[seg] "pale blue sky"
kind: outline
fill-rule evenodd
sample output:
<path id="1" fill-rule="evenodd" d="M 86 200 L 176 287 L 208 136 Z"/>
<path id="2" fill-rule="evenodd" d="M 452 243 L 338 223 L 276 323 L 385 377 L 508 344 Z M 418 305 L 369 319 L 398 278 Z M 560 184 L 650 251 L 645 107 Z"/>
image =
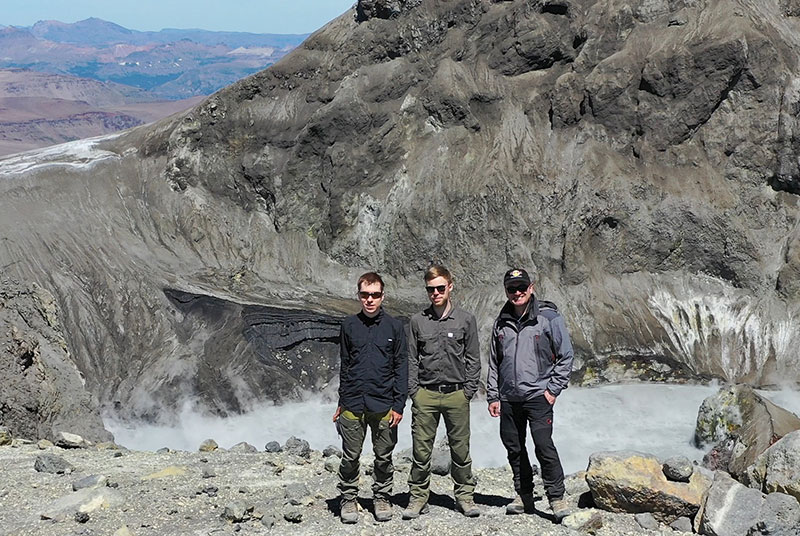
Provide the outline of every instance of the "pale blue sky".
<path id="1" fill-rule="evenodd" d="M 142 31 L 155 31 L 165 28 L 195 28 L 224 31 L 242 31 L 256 33 L 311 33 L 353 6 L 356 0 L 139 0 L 131 1 L 109 0 L 1 0 L 0 25 L 30 26 L 40 20 L 57 20 L 70 23 L 92 17 L 96 17 L 119 24 L 127 28 Z"/>

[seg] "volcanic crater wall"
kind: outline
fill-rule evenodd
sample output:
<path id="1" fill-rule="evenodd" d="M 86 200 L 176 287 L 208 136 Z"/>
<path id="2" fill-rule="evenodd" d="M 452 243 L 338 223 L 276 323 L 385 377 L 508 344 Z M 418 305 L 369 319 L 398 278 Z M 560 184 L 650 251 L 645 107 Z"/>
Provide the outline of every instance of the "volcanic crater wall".
<path id="1" fill-rule="evenodd" d="M 4 239 L 0 244 L 0 262 L 18 279 L 36 281 L 52 292 L 64 310 L 66 335 L 76 362 L 98 399 L 149 414 L 147 399 L 171 378 L 202 377 L 195 363 L 205 360 L 218 370 L 235 362 L 230 377 L 268 366 L 245 335 L 217 347 L 192 334 L 189 305 L 164 295 L 165 288 L 237 304 L 256 304 L 337 317 L 354 311 L 353 284 L 359 273 L 371 267 L 387 275 L 388 307 L 405 316 L 425 304 L 420 274 L 432 260 L 446 263 L 456 275 L 456 299 L 478 316 L 483 340 L 503 299 L 500 277 L 509 266 L 525 266 L 535 274 L 538 293 L 558 304 L 572 332 L 581 371 L 632 360 L 665 364 L 684 374 L 763 384 L 798 380 L 798 313 L 800 257 L 797 227 L 800 22 L 794 2 L 771 0 L 362 0 L 273 67 L 226 88 L 186 114 L 112 138 L 0 161 Z M 199 393 L 215 408 L 230 403 L 242 381 Z M 297 388 L 315 388 L 335 375 L 335 361 L 315 346 L 329 370 L 306 383 L 283 370 Z M 227 334 L 225 315 L 241 315 L 242 305 L 213 317 Z M 274 395 L 249 383 L 243 391 L 265 400 Z M 292 392 L 288 380 L 277 392 Z"/>

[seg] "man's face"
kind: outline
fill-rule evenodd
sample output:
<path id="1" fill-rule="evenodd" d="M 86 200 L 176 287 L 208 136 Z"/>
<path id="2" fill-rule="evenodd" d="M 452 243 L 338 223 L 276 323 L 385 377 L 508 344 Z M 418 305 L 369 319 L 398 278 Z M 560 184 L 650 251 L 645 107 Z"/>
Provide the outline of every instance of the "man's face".
<path id="1" fill-rule="evenodd" d="M 510 282 L 506 287 L 506 293 L 509 301 L 516 307 L 523 307 L 527 305 L 530 300 L 534 290 L 533 284 L 526 285 L 523 283 L 515 282 Z"/>
<path id="2" fill-rule="evenodd" d="M 426 290 L 429 299 L 434 306 L 445 306 L 449 300 L 453 285 L 447 281 L 444 277 L 437 277 L 426 282 Z"/>
<path id="3" fill-rule="evenodd" d="M 359 289 L 358 295 L 362 310 L 366 316 L 372 317 L 376 315 L 382 303 L 384 296 L 380 283 L 378 282 L 367 284 L 366 282 L 362 282 Z"/>

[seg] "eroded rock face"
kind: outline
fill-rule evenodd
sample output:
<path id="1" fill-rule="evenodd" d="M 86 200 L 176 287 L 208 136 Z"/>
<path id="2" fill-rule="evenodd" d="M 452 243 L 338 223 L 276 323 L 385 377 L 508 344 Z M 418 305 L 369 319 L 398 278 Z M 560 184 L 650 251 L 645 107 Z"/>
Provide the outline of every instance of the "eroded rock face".
<path id="1" fill-rule="evenodd" d="M 704 461 L 709 468 L 727 471 L 737 478 L 744 477 L 747 470 L 762 453 L 776 441 L 788 434 L 800 429 L 800 418 L 792 413 L 774 404 L 757 393 L 748 385 L 735 385 L 721 388 L 717 394 L 705 399 L 699 408 L 695 434 L 695 443 L 699 446 L 714 444 L 713 448 Z"/>
<path id="2" fill-rule="evenodd" d="M 132 418 L 165 419 L 169 415 L 161 415 L 163 409 L 180 406 L 184 398 L 191 392 L 206 410 L 219 415 L 236 414 L 249 410 L 256 401 L 270 400 L 277 403 L 298 398 L 305 392 L 323 392 L 335 397 L 338 382 L 340 318 L 306 311 L 242 304 L 210 296 L 168 289 L 164 292 L 173 309 L 174 340 L 164 342 L 174 345 L 177 352 L 159 374 L 148 373 L 132 374 L 122 378 L 118 391 L 123 395 L 129 391 L 128 383 L 146 382 L 147 397 L 136 398 L 130 403 L 122 396 L 114 401 L 113 412 L 120 416 Z"/>
<path id="3" fill-rule="evenodd" d="M 359 0 L 356 5 L 357 20 L 364 21 L 374 18 L 386 19 L 395 18 L 401 14 L 403 10 L 409 9 L 415 7 L 420 4 L 423 0 Z"/>
<path id="4" fill-rule="evenodd" d="M 757 457 L 752 465 L 748 467 L 744 476 L 745 483 L 760 490 L 765 493 L 780 492 L 793 496 L 800 502 L 800 429 L 785 435 Z"/>
<path id="5" fill-rule="evenodd" d="M 641 377 L 714 377 L 757 384 L 800 379 L 797 223 L 800 69 L 796 62 L 800 24 L 792 2 L 727 0 L 597 1 L 362 0 L 270 69 L 234 84 L 186 114 L 113 138 L 0 161 L 0 220 L 7 239 L 0 248 L 0 264 L 20 280 L 40 282 L 63 308 L 69 346 L 89 388 L 104 404 L 142 415 L 154 410 L 152 391 L 169 405 L 196 392 L 182 392 L 199 363 L 221 364 L 210 348 L 179 335 L 185 317 L 163 292 L 165 288 L 232 302 L 298 309 L 337 317 L 354 311 L 353 285 L 360 272 L 375 268 L 388 278 L 387 307 L 404 316 L 425 305 L 421 274 L 431 261 L 445 262 L 456 275 L 459 304 L 475 312 L 484 337 L 504 298 L 499 280 L 511 264 L 534 272 L 539 294 L 557 303 L 571 330 L 579 369 L 591 372 L 621 363 L 658 363 L 634 375 Z M 211 407 L 237 409 L 274 393 L 225 379 L 208 397 Z M 255 352 L 243 352 L 224 378 L 266 367 Z M 613 371 L 597 378 L 629 377 Z M 240 351 L 251 343 L 240 334 Z"/>
<path id="6" fill-rule="evenodd" d="M 0 283 L 0 386 L 0 420 L 11 436 L 33 439 L 44 438 L 54 439 L 65 431 L 76 432 L 95 441 L 108 441 L 113 436 L 103 428 L 95 398 L 86 391 L 80 374 L 69 352 L 60 320 L 60 311 L 51 294 L 37 285 L 25 286 L 4 277 Z"/>

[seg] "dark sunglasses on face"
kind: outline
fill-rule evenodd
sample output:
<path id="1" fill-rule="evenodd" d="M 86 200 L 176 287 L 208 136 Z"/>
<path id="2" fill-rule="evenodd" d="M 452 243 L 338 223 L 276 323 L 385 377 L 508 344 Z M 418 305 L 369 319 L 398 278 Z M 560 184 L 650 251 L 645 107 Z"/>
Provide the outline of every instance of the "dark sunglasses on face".
<path id="1" fill-rule="evenodd" d="M 358 294 L 360 299 L 365 300 L 369 298 L 375 299 L 376 300 L 382 297 L 383 296 L 383 292 L 373 292 L 359 291 Z"/>
<path id="2" fill-rule="evenodd" d="M 506 288 L 507 293 L 510 294 L 514 294 L 518 292 L 520 293 L 524 293 L 527 291 L 528 287 L 527 285 L 513 285 L 515 286 L 510 286 Z"/>
<path id="3" fill-rule="evenodd" d="M 442 294 L 446 291 L 447 285 L 438 285 L 436 286 L 426 286 L 426 290 L 428 294 L 433 294 L 435 290 L 437 293 Z"/>

